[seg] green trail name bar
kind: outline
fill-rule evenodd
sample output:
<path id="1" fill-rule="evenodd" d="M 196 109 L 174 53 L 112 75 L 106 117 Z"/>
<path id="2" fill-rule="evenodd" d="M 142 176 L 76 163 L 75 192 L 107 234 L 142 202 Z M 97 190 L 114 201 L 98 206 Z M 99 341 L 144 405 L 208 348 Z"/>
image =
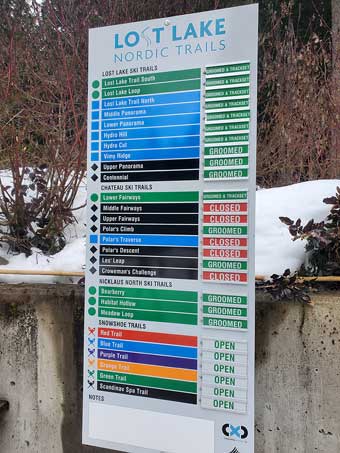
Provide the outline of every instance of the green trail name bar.
<path id="1" fill-rule="evenodd" d="M 234 64 L 222 65 L 211 67 L 206 67 L 206 75 L 224 74 L 236 72 L 241 72 L 250 71 L 250 65 L 249 61 L 244 63 L 238 63 Z"/>
<path id="2" fill-rule="evenodd" d="M 203 313 L 205 314 L 219 316 L 243 317 L 247 317 L 247 309 L 245 308 L 233 308 L 221 306 L 203 305 Z"/>
<path id="3" fill-rule="evenodd" d="M 212 98 L 227 97 L 245 96 L 249 96 L 250 91 L 248 87 L 241 87 L 237 88 L 231 88 L 207 90 L 205 96 L 206 94 L 206 99 Z M 183 83 L 185 82 L 180 82 Z M 148 94 L 150 93 L 145 93 Z"/>
<path id="4" fill-rule="evenodd" d="M 210 78 L 206 79 L 206 85 L 207 87 L 216 86 L 223 86 L 241 84 L 249 84 L 249 75 L 240 75 L 236 76 L 229 76 L 218 78 Z"/>
<path id="5" fill-rule="evenodd" d="M 247 329 L 248 327 L 248 322 L 245 320 L 239 320 L 223 318 L 206 317 L 207 316 L 203 317 L 203 326 L 205 326 L 217 328 L 226 328 L 243 329 Z"/>
<path id="6" fill-rule="evenodd" d="M 205 156 L 218 156 L 227 155 L 244 154 L 248 154 L 249 149 L 248 145 L 223 145 L 219 146 L 205 146 L 204 153 Z"/>
<path id="7" fill-rule="evenodd" d="M 248 158 L 246 157 L 234 157 L 230 158 L 213 158 L 205 159 L 204 162 L 205 167 L 215 167 L 242 166 L 248 166 Z"/>
<path id="8" fill-rule="evenodd" d="M 244 119 L 250 118 L 250 112 L 249 110 L 246 110 L 242 111 L 235 111 L 225 112 L 207 113 L 206 116 L 206 120 L 209 121 L 227 120 Z"/>
<path id="9" fill-rule="evenodd" d="M 208 235 L 231 235 L 240 236 L 247 235 L 247 227 L 238 227 L 226 226 L 220 225 L 222 226 L 204 226 L 203 229 L 203 234 Z"/>
<path id="10" fill-rule="evenodd" d="M 213 110 L 232 108 L 238 108 L 249 107 L 249 99 L 230 99 L 232 100 L 214 101 L 207 101 L 205 104 L 205 109 L 208 110 Z"/>
<path id="11" fill-rule="evenodd" d="M 105 89 L 102 90 L 102 98 L 104 99 L 108 98 L 125 97 L 141 95 L 155 94 L 171 92 L 175 92 L 193 90 L 200 89 L 201 82 L 200 79 L 196 79 L 192 80 L 186 80 L 175 82 L 169 82 L 156 84 L 142 85 L 131 87 L 124 87 Z"/>
<path id="12" fill-rule="evenodd" d="M 102 79 L 102 87 L 105 88 L 132 86 L 148 84 L 164 82 L 178 81 L 182 80 L 193 79 L 199 79 L 201 74 L 200 68 L 194 69 L 175 71 L 163 72 L 155 74 L 151 73 L 140 75 L 132 75 L 124 77 Z"/>
<path id="13" fill-rule="evenodd" d="M 197 315 L 188 314 L 182 313 L 164 312 L 135 310 L 119 309 L 109 309 L 99 308 L 99 316 L 109 318 L 128 319 L 132 320 L 147 321 L 159 322 L 172 323 L 192 325 L 197 325 Z"/>
<path id="14" fill-rule="evenodd" d="M 186 392 L 191 393 L 197 393 L 197 382 L 183 381 L 151 377 L 142 376 L 130 374 L 117 373 L 104 371 L 97 371 L 97 379 L 103 381 L 119 383 L 123 383 L 133 385 L 137 385 L 154 388 Z"/>
<path id="15" fill-rule="evenodd" d="M 199 192 L 163 192 L 141 193 L 135 192 L 137 193 L 101 193 L 101 202 L 108 203 L 124 203 L 153 202 L 198 202 L 199 200 Z"/>
<path id="16" fill-rule="evenodd" d="M 222 270 L 247 270 L 247 263 L 246 261 L 242 262 L 241 261 L 209 260 L 203 260 L 203 268 Z"/>
<path id="17" fill-rule="evenodd" d="M 134 309 L 143 310 L 164 311 L 177 312 L 190 313 L 197 314 L 197 304 L 195 303 L 180 302 L 168 301 L 156 300 L 134 299 L 115 298 L 99 297 L 99 307 L 110 307 L 120 309 Z"/>
<path id="18" fill-rule="evenodd" d="M 204 293 L 202 296 L 203 302 L 214 303 L 224 304 L 229 305 L 247 305 L 247 297 L 245 296 L 226 295 L 222 294 L 212 294 Z"/>
<path id="19" fill-rule="evenodd" d="M 179 291 L 169 290 L 153 289 L 133 288 L 117 287 L 113 287 L 99 286 L 99 295 L 104 296 L 113 297 L 111 296 L 120 297 L 126 297 L 154 299 L 171 300 L 181 301 L 196 302 L 198 301 L 198 293 L 190 291 Z"/>
<path id="20" fill-rule="evenodd" d="M 224 124 L 207 124 L 205 127 L 205 132 L 221 132 L 236 131 L 249 130 L 249 121 L 247 122 L 226 123 Z"/>
<path id="21" fill-rule="evenodd" d="M 207 179 L 230 179 L 247 178 L 248 176 L 248 172 L 247 168 L 242 170 L 208 170 L 204 171 L 204 178 Z"/>
<path id="22" fill-rule="evenodd" d="M 221 143 L 242 142 L 248 142 L 249 140 L 249 134 L 233 134 L 229 135 L 225 135 L 209 136 L 205 136 L 205 143 L 209 144 L 212 143 Z"/>

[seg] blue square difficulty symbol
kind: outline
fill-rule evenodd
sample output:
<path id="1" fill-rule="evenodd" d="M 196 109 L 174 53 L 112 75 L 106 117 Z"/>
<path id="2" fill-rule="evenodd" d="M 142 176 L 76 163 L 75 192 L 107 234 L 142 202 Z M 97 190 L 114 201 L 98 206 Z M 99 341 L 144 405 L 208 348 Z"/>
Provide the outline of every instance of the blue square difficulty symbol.
<path id="1" fill-rule="evenodd" d="M 98 101 L 92 101 L 92 109 L 95 110 L 99 110 L 100 106 L 100 102 Z"/>
<path id="2" fill-rule="evenodd" d="M 99 131 L 94 131 L 96 132 L 92 132 L 91 135 L 91 140 L 99 140 Z"/>
<path id="3" fill-rule="evenodd" d="M 90 243 L 93 244 L 97 244 L 98 242 L 98 235 L 90 235 Z"/>
<path id="4" fill-rule="evenodd" d="M 99 130 L 99 122 L 92 122 L 91 125 L 91 129 L 94 130 Z"/>
<path id="5" fill-rule="evenodd" d="M 93 111 L 92 114 L 92 120 L 99 120 L 99 111 Z"/>
<path id="6" fill-rule="evenodd" d="M 91 153 L 91 159 L 92 163 L 94 161 L 99 161 L 99 153 Z"/>
<path id="7" fill-rule="evenodd" d="M 99 151 L 99 142 L 91 142 L 91 151 Z"/>

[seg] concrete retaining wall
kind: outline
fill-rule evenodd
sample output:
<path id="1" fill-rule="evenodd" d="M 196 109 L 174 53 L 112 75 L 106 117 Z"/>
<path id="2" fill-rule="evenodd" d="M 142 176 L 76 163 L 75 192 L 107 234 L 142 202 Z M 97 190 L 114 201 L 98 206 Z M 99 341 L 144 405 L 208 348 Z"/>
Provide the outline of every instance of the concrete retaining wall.
<path id="1" fill-rule="evenodd" d="M 81 404 L 82 381 L 83 291 L 80 287 L 64 285 L 0 285 L 0 397 L 9 401 L 10 407 L 8 411 L 0 413 L 0 453 L 28 452 L 37 453 L 104 453 L 108 450 L 81 446 Z M 336 292 L 314 296 L 315 305 L 311 307 L 290 303 L 257 302 L 257 329 L 256 350 L 257 358 L 256 381 L 256 453 L 292 452 L 309 453 L 315 452 L 340 453 L 340 297 Z"/>

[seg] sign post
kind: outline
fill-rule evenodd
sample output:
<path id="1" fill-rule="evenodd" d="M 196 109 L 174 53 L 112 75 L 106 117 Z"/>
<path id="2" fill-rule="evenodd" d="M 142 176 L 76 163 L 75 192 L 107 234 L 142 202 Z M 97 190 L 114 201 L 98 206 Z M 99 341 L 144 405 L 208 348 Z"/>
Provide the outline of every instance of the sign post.
<path id="1" fill-rule="evenodd" d="M 90 30 L 88 124 L 88 235 L 85 310 L 83 440 L 85 444 L 134 453 L 170 452 L 175 453 L 254 453 L 254 258 L 257 50 L 258 6 L 245 6 Z"/>

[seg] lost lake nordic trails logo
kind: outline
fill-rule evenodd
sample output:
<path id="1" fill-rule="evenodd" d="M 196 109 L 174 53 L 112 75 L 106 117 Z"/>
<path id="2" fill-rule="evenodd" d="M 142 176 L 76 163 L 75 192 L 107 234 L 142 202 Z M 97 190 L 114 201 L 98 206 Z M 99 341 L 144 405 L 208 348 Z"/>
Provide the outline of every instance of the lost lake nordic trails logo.
<path id="1" fill-rule="evenodd" d="M 227 423 L 222 426 L 222 432 L 226 438 L 230 439 L 231 438 L 236 438 L 239 440 L 245 440 L 248 436 L 248 429 L 244 426 L 240 425 L 236 426 L 232 426 L 234 425 Z"/>

